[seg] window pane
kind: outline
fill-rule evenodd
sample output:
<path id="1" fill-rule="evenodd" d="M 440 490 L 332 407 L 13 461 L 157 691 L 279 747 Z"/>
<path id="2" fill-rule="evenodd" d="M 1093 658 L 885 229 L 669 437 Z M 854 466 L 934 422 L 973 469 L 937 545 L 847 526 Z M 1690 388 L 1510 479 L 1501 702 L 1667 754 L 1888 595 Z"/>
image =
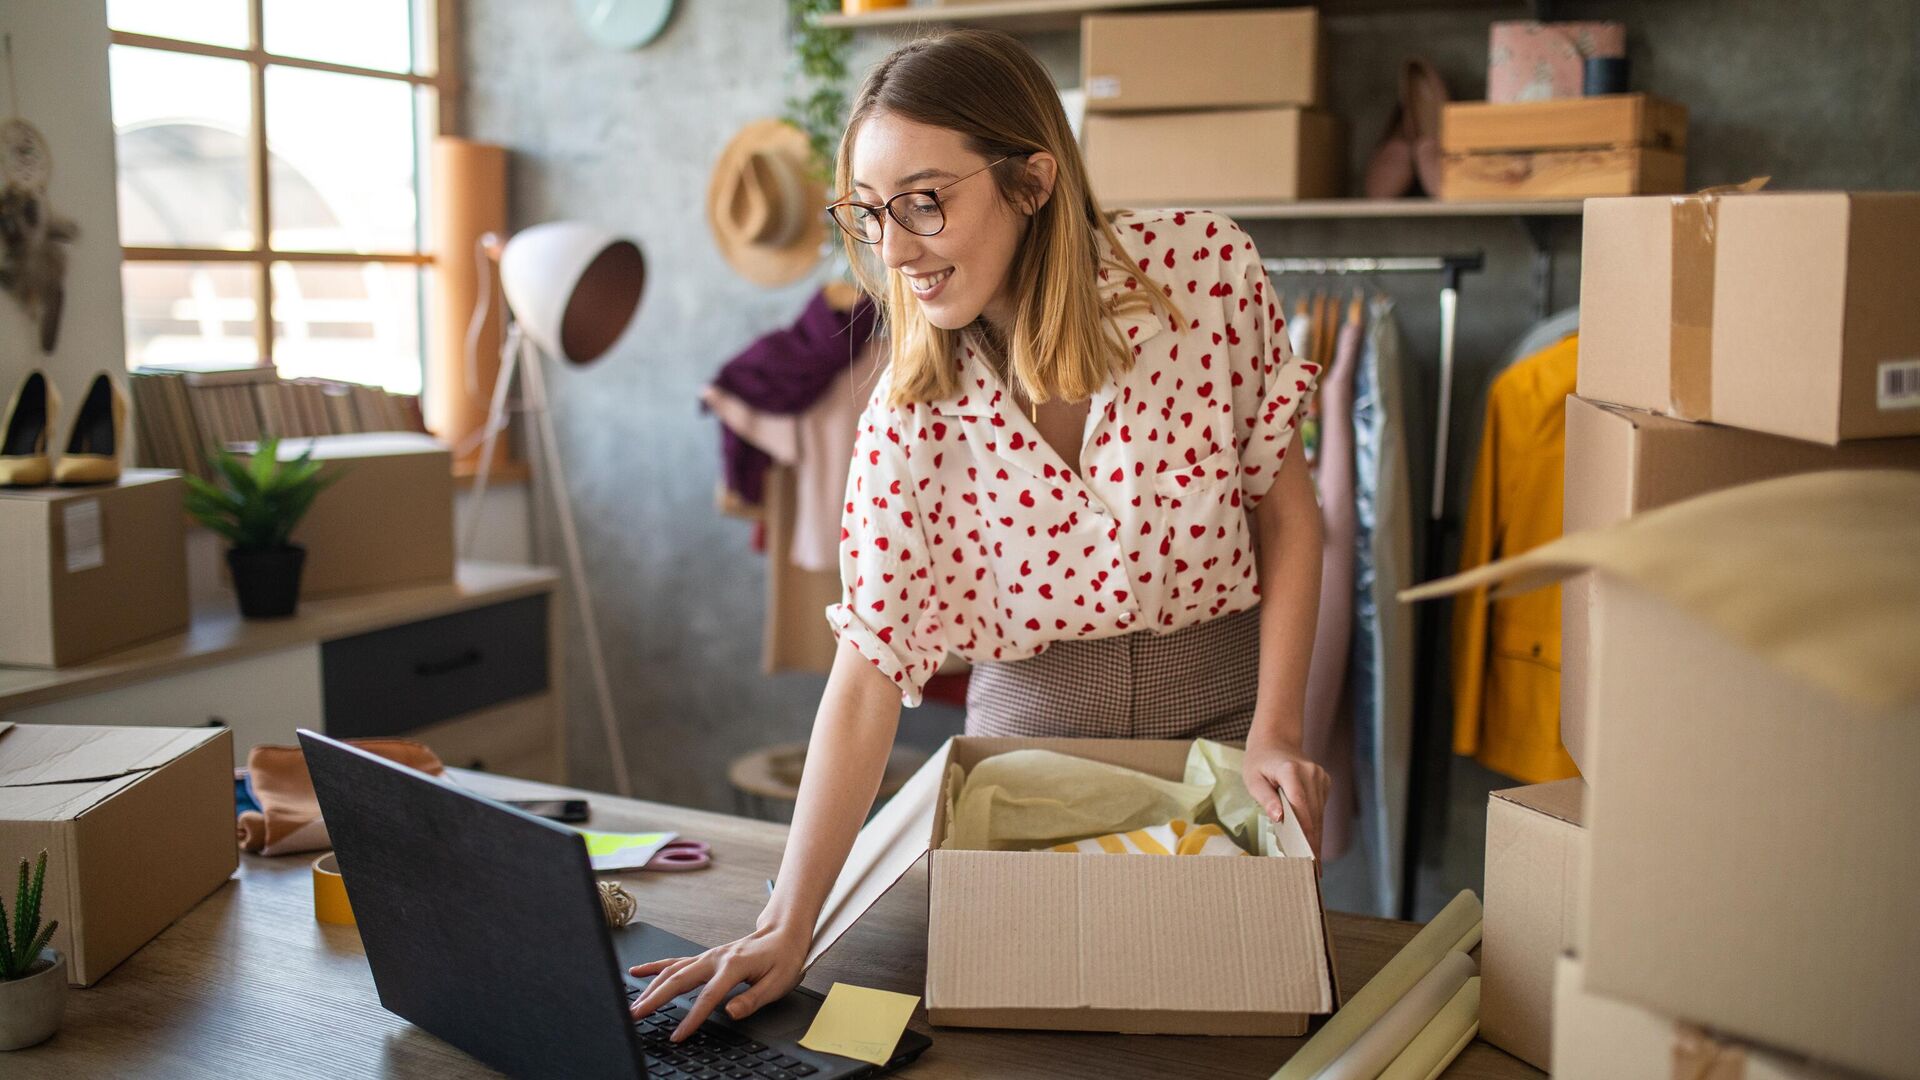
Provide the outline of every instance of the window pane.
<path id="1" fill-rule="evenodd" d="M 122 45 L 110 48 L 110 86 L 116 142 L 121 243 L 130 246 L 181 246 L 244 249 L 254 247 L 250 215 L 249 133 L 252 125 L 247 63 Z"/>
<path id="2" fill-rule="evenodd" d="M 264 0 L 263 33 L 265 49 L 271 53 L 365 68 L 398 72 L 410 72 L 413 53 L 413 19 L 409 0 Z"/>
<path id="3" fill-rule="evenodd" d="M 272 264 L 274 360 L 284 378 L 315 376 L 382 386 L 395 393 L 419 394 L 422 385 L 421 274 L 418 267 L 395 264 L 300 264 L 281 262 Z"/>
<path id="4" fill-rule="evenodd" d="M 270 66 L 266 86 L 268 147 L 275 160 L 271 180 L 271 246 L 277 250 L 417 252 L 415 90 L 406 82 Z"/>
<path id="5" fill-rule="evenodd" d="M 248 46 L 248 29 L 246 0 L 109 0 L 107 7 L 109 27 L 114 30 L 241 48 Z"/>
<path id="6" fill-rule="evenodd" d="M 259 360 L 254 333 L 257 273 L 251 263 L 123 262 L 122 267 L 128 367 L 132 370 L 144 364 L 213 361 L 247 364 Z"/>

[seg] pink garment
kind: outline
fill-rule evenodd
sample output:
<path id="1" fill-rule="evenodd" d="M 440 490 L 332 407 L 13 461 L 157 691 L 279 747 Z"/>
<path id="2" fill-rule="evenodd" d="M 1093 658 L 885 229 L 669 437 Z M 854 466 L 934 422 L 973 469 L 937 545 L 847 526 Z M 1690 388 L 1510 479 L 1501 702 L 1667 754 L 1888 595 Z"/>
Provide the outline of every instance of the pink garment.
<path id="1" fill-rule="evenodd" d="M 1307 693 L 1303 750 L 1330 774 L 1330 789 L 1323 814 L 1322 861 L 1339 858 L 1350 844 L 1355 803 L 1353 710 L 1340 707 L 1346 680 L 1353 621 L 1356 527 L 1354 433 L 1352 410 L 1353 384 L 1363 324 L 1350 320 L 1339 327 L 1334 360 L 1320 382 L 1321 438 L 1315 477 L 1322 509 L 1325 532 L 1321 595 Z"/>
<path id="2" fill-rule="evenodd" d="M 796 496 L 794 532 L 788 559 L 792 565 L 808 571 L 838 571 L 839 533 L 857 422 L 886 354 L 883 340 L 875 338 L 864 347 L 806 411 L 798 414 L 778 414 L 757 409 L 730 393 L 710 385 L 703 390 L 702 401 L 719 420 L 741 438 L 766 452 L 775 462 L 794 468 Z"/>

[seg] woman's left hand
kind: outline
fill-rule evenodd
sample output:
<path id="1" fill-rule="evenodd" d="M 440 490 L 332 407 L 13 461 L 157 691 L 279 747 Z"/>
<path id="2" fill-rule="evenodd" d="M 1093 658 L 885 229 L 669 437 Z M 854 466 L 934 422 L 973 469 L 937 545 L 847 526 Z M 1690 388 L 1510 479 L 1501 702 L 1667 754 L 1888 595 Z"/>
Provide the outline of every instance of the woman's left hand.
<path id="1" fill-rule="evenodd" d="M 1283 819 L 1285 807 L 1291 805 L 1298 815 L 1301 828 L 1316 856 L 1320 850 L 1323 814 L 1330 783 L 1328 772 L 1304 755 L 1298 746 L 1256 730 L 1249 734 L 1243 762 L 1243 779 L 1247 789 L 1275 823 Z"/>

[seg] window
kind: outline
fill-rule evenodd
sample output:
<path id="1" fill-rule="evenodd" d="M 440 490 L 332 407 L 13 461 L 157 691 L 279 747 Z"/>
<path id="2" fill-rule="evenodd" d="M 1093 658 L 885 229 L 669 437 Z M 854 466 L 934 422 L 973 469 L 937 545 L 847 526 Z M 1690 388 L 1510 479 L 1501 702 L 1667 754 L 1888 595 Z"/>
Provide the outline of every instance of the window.
<path id="1" fill-rule="evenodd" d="M 109 0 L 111 97 L 116 140 L 128 364 L 271 360 L 285 377 L 319 376 L 382 386 L 395 393 L 420 393 L 423 384 L 425 276 L 433 260 L 424 240 L 430 138 L 441 129 L 452 96 L 436 30 L 443 0 Z"/>

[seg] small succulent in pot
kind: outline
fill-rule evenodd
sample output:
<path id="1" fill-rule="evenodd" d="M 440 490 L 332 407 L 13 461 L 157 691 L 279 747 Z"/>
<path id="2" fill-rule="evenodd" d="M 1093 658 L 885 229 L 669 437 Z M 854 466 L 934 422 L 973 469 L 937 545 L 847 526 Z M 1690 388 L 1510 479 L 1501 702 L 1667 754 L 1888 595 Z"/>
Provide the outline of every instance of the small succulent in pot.
<path id="1" fill-rule="evenodd" d="M 20 979 L 29 975 L 59 924 L 57 920 L 40 925 L 41 907 L 48 853 L 43 849 L 39 854 L 30 879 L 28 860 L 20 859 L 18 886 L 12 912 L 8 912 L 4 897 L 0 897 L 0 983 Z"/>

